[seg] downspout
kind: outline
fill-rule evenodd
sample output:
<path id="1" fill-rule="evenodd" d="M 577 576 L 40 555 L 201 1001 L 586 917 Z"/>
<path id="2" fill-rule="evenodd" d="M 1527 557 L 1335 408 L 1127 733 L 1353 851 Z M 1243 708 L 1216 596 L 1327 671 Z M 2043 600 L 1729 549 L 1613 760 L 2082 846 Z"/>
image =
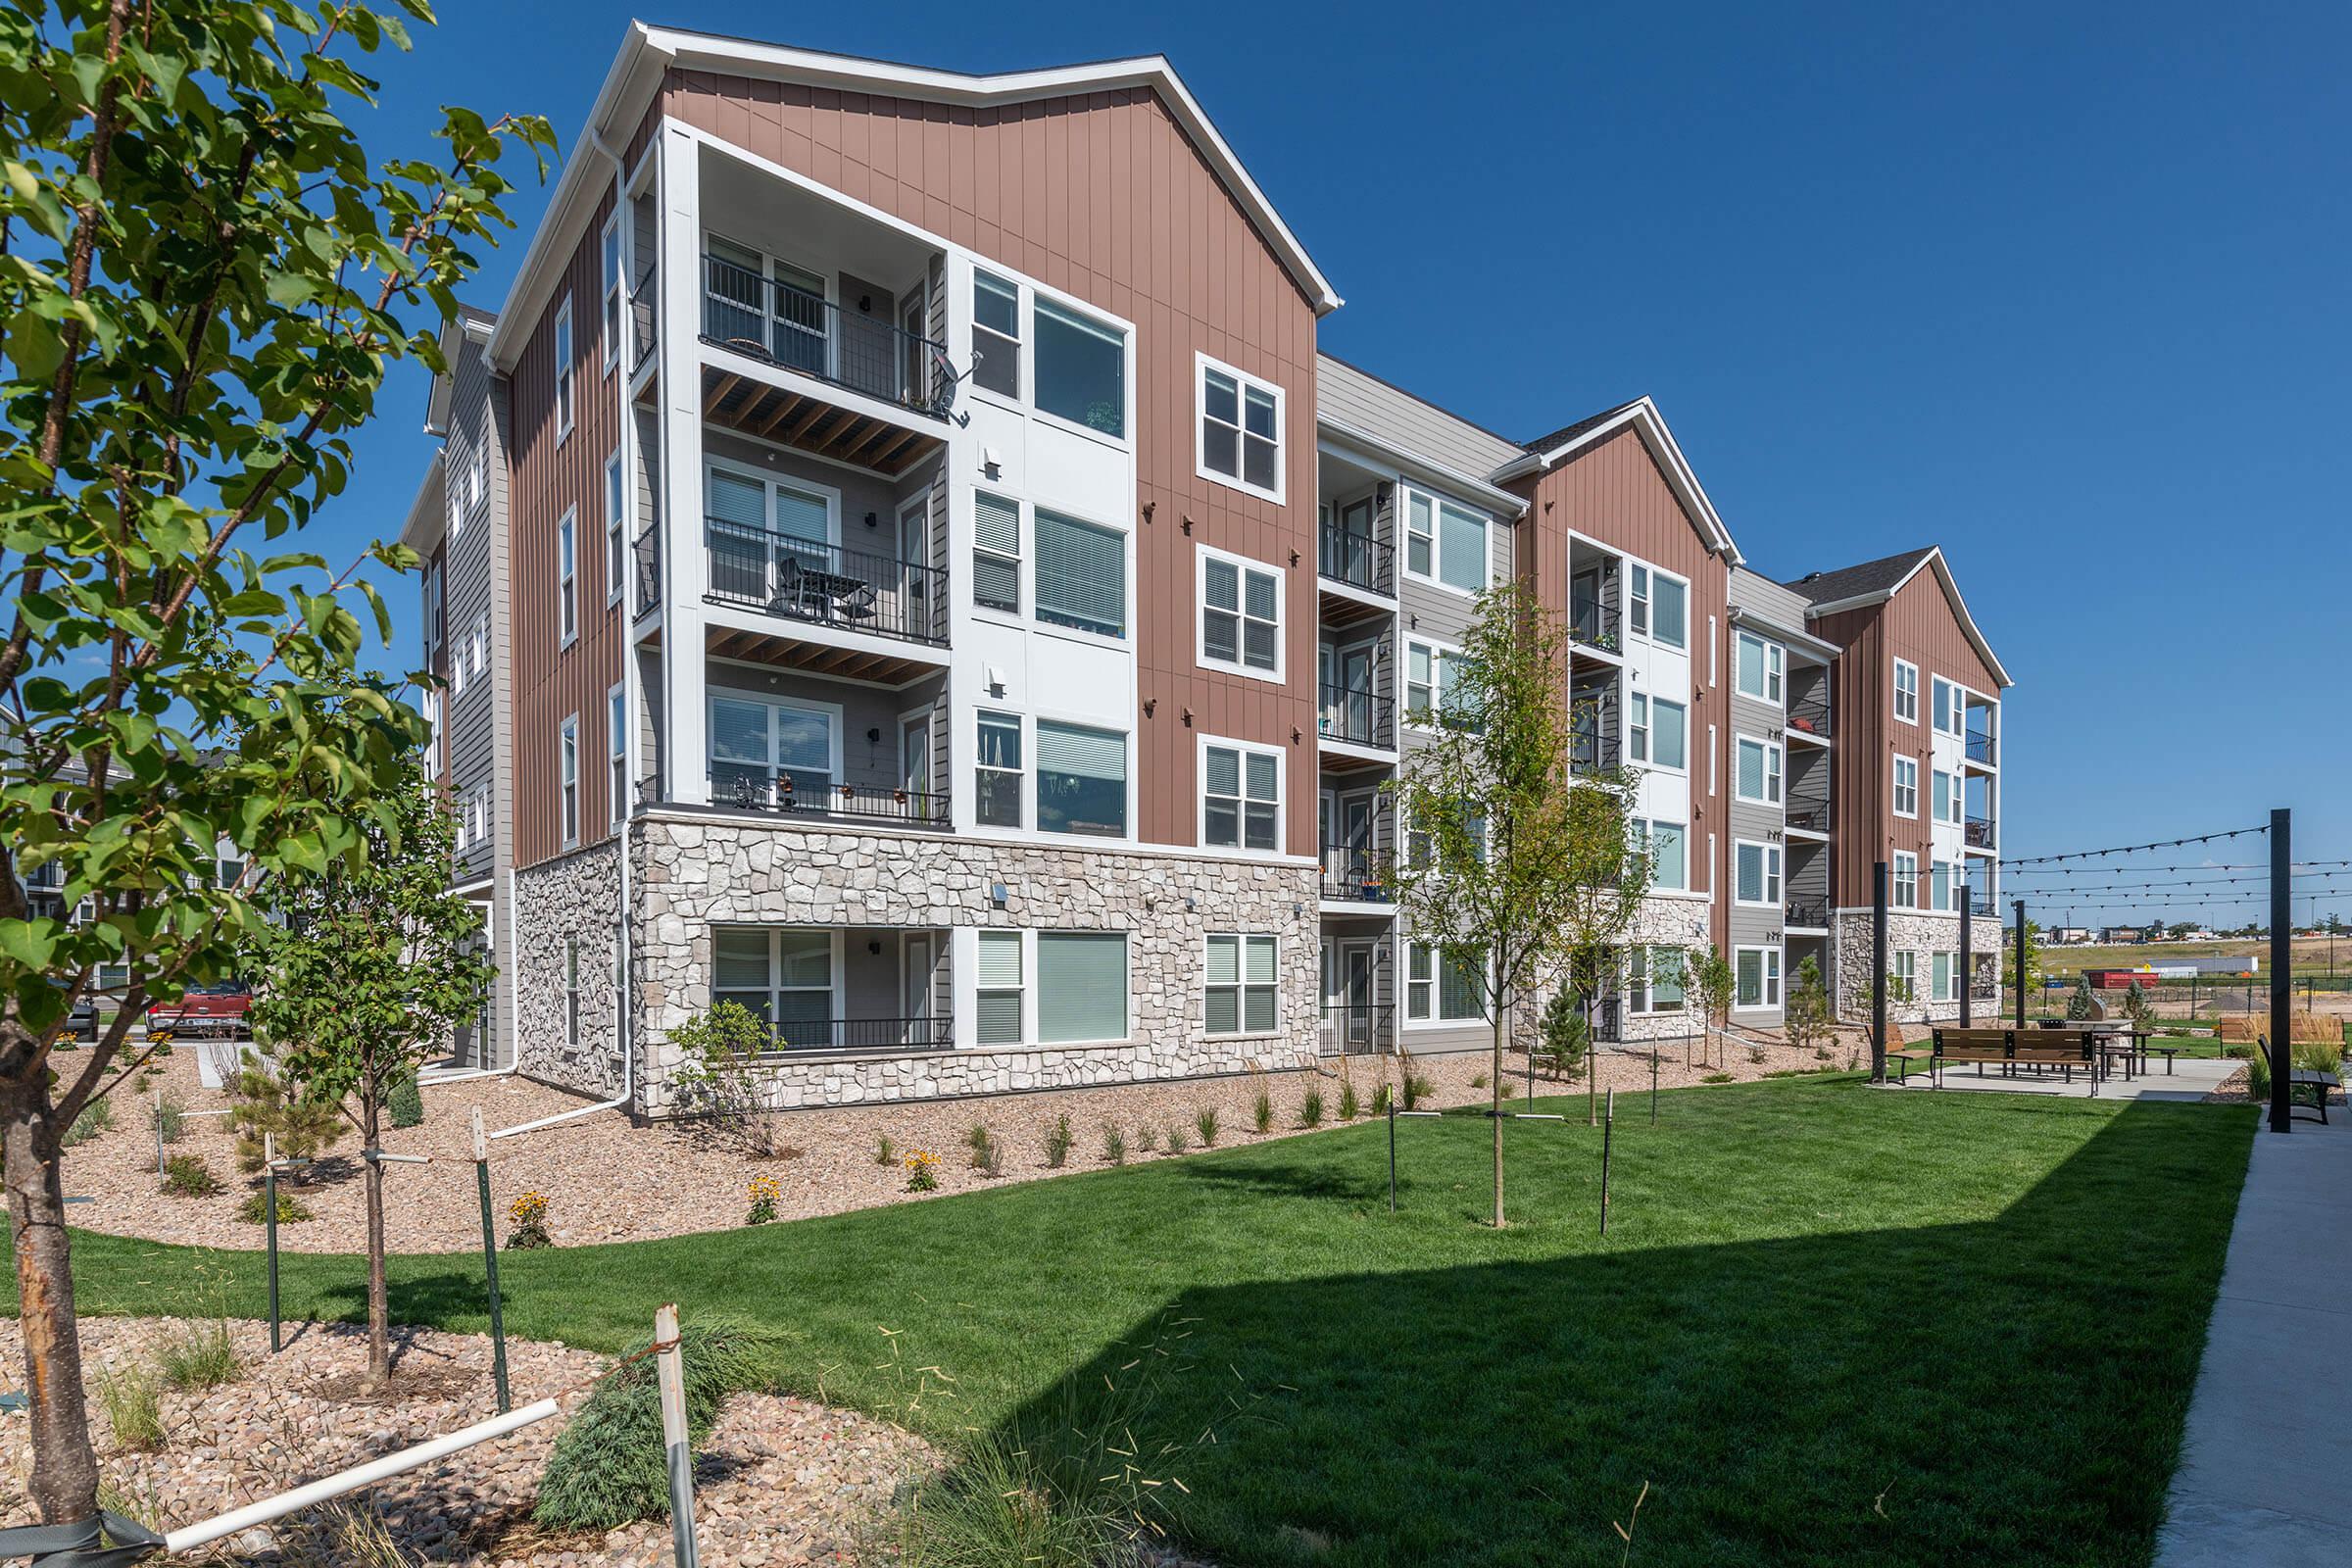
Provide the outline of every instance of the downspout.
<path id="1" fill-rule="evenodd" d="M 619 907 L 616 923 L 618 985 L 614 1004 L 624 1076 L 618 1094 L 611 1099 L 489 1133 L 490 1140 L 518 1136 L 591 1114 L 632 1105 L 635 1090 L 634 1031 L 630 1004 L 633 957 L 630 929 L 630 811 L 622 808 L 617 816 Z M 623 302 L 621 328 L 628 326 L 626 276 L 631 228 L 626 221 L 626 170 L 621 160 L 602 135 L 592 117 L 585 137 L 613 167 L 613 214 L 623 239 L 622 278 Z M 637 778 L 636 732 L 632 705 L 627 698 L 634 653 L 624 637 L 622 663 L 624 790 L 633 788 Z M 620 401 L 617 433 L 623 474 L 631 471 L 633 422 L 628 412 L 628 356 L 623 343 L 615 381 Z M 623 589 L 623 616 L 630 596 Z"/>

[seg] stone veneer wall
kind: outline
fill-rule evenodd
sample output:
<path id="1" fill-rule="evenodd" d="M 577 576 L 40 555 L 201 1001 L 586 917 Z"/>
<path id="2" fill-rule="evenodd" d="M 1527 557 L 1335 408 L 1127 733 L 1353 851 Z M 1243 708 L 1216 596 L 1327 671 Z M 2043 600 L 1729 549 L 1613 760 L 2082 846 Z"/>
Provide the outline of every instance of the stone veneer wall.
<path id="1" fill-rule="evenodd" d="M 620 1092 L 623 1070 L 613 980 L 619 902 L 620 854 L 616 845 L 607 844 L 515 872 L 514 932 L 501 934 L 505 961 L 512 966 L 515 1020 L 514 1062 L 523 1076 L 602 1099 Z M 577 941 L 581 1018 L 577 1046 L 565 1044 L 564 957 L 566 941 Z"/>
<path id="2" fill-rule="evenodd" d="M 1957 914 L 1889 910 L 1887 948 L 1889 955 L 1907 949 L 1918 953 L 1915 969 L 1918 998 L 1907 1004 L 1888 1001 L 1888 1019 L 1899 1022 L 1956 1022 L 1961 1010 L 1957 997 L 1946 1003 L 1930 1003 L 1927 995 L 1932 979 L 1932 952 L 1960 950 L 1960 920 Z M 1866 1025 L 1872 1017 L 1873 917 L 1868 911 L 1838 913 L 1832 917 L 1837 975 L 1834 1008 L 1840 1021 Z M 1989 953 L 1997 970 L 2001 931 L 1996 921 L 1985 918 L 1972 921 L 1973 951 L 1980 960 Z M 2002 1002 L 1980 1000 L 1973 1004 L 1975 1016 L 1988 1021 Z M 1964 956 L 1960 965 L 1963 984 L 1971 966 Z"/>
<path id="3" fill-rule="evenodd" d="M 1311 1066 L 1319 1019 L 1319 906 L 1314 868 L 1069 847 L 1027 846 L 908 834 L 830 832 L 654 816 L 641 818 L 634 827 L 636 997 L 643 1053 L 637 1106 L 650 1117 L 680 1110 L 668 1030 L 709 1006 L 712 923 L 902 928 L 1118 929 L 1129 931 L 1129 1041 L 1109 1046 L 998 1048 L 797 1059 L 776 1064 L 768 1087 L 778 1108 L 936 1098 Z M 1212 931 L 1273 933 L 1280 941 L 1280 1031 L 1267 1035 L 1207 1040 L 1201 1024 L 1202 937 Z M 988 892 L 995 882 L 1007 886 L 1007 907 L 995 908 Z"/>
<path id="4" fill-rule="evenodd" d="M 1711 946 L 1707 900 L 1652 896 L 1644 899 L 1623 947 L 1668 945 L 1684 948 Z M 1619 1043 L 1629 1044 L 1699 1033 L 1704 1025 L 1693 1008 L 1680 1013 L 1637 1015 L 1621 1008 Z M 1535 999 L 1514 1012 L 1510 1040 L 1515 1049 L 1526 1051 L 1539 1037 L 1544 1009 L 1555 988 L 1544 987 Z"/>

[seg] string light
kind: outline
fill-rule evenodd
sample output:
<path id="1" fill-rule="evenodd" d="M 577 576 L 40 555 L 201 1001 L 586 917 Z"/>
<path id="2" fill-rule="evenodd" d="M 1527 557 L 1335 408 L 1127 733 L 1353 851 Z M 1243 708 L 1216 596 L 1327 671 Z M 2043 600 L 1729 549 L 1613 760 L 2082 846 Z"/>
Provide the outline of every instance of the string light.
<path id="1" fill-rule="evenodd" d="M 2246 835 L 2267 835 L 2269 827 L 2265 825 L 2115 848 L 2036 857 L 2025 857 L 2001 859 L 1999 863 L 2006 866 L 2020 866 L 2087 859 L 2235 839 Z"/>

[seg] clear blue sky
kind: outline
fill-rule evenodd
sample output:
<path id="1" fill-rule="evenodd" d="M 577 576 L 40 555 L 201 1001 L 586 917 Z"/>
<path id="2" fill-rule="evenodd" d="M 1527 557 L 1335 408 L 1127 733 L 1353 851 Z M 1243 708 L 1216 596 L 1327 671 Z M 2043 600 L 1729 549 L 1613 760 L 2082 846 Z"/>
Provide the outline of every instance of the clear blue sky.
<path id="1" fill-rule="evenodd" d="M 1325 348 L 1509 436 L 1528 437 L 1638 393 L 1655 396 L 1752 564 L 1780 577 L 1937 541 L 2011 675 L 2003 833 L 2009 855 L 2096 847 L 2263 821 L 2271 805 L 2295 806 L 2303 854 L 2352 858 L 2352 739 L 2343 640 L 2352 612 L 2352 392 L 2343 268 L 2352 247 L 2352 8 L 2326 4 L 1911 7 L 1865 4 L 1292 9 L 1266 4 L 802 7 L 465 0 L 385 74 L 371 147 L 416 152 L 440 102 L 549 115 L 568 147 L 631 17 L 975 72 L 1165 52 L 1348 304 L 1322 324 Z M 355 490 L 323 515 L 326 555 L 396 528 L 429 453 L 418 375 L 400 380 L 361 447 Z M 520 243 L 493 256 L 473 298 L 499 303 Z M 518 204 L 527 231 L 546 196 L 535 188 Z M 2254 906 L 2175 915 L 2261 918 Z M 393 657 L 415 659 L 413 623 Z"/>

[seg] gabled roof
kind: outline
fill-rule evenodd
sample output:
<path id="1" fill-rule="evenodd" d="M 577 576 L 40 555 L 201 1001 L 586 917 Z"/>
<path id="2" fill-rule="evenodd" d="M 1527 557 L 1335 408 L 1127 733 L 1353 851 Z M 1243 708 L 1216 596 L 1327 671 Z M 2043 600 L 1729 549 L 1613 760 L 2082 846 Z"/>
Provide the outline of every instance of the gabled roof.
<path id="1" fill-rule="evenodd" d="M 1153 90 L 1319 316 L 1339 308 L 1341 300 L 1164 56 L 1152 55 L 1018 72 L 971 74 L 633 22 L 589 117 L 585 132 L 567 158 L 546 217 L 535 233 L 500 318 L 511 326 L 536 319 L 540 301 L 584 217 L 612 178 L 612 161 L 597 142 L 615 147 L 631 135 L 670 67 L 978 108 L 1003 106 L 1136 87 Z M 520 345 L 509 345 L 502 330 L 492 355 L 504 368 Z"/>
<path id="2" fill-rule="evenodd" d="M 1930 546 L 1829 571 L 1812 573 L 1785 584 L 1811 601 L 1808 619 L 1887 602 L 1922 570 L 1932 568 L 1962 631 L 2002 689 L 2014 684 L 1978 627 L 1966 606 L 1940 546 Z"/>
<path id="3" fill-rule="evenodd" d="M 1584 418 L 1526 445 L 1527 456 L 1502 466 L 1490 478 L 1496 485 L 1544 471 L 1629 427 L 1640 434 L 1706 546 L 1737 565 L 1743 558 L 1650 397 L 1644 395 Z"/>

